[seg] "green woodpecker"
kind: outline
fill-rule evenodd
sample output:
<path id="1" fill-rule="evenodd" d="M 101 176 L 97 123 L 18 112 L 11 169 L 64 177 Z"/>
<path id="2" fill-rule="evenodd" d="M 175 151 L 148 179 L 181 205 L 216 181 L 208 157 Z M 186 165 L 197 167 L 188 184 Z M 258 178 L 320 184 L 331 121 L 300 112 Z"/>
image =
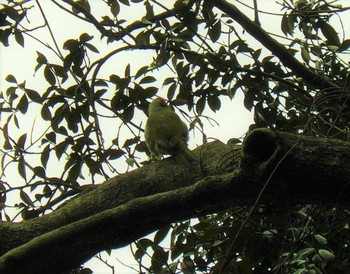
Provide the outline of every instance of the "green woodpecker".
<path id="1" fill-rule="evenodd" d="M 167 104 L 164 98 L 155 98 L 149 106 L 149 115 L 145 129 L 145 141 L 149 151 L 150 151 L 150 159 L 160 160 L 162 155 L 170 154 L 175 157 L 178 162 L 183 163 L 188 163 L 189 161 L 196 160 L 192 153 L 187 147 L 188 135 L 188 130 L 186 125 L 180 118 Z"/>

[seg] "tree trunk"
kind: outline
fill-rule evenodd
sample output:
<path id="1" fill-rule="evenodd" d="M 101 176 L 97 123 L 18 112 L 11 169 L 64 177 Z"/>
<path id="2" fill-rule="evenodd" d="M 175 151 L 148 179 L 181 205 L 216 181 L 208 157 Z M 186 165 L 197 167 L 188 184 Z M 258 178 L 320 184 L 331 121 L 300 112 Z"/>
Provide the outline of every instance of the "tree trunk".
<path id="1" fill-rule="evenodd" d="M 112 178 L 91 191 L 82 193 L 64 206 L 47 215 L 18 223 L 0 222 L 0 249 L 2 256 L 0 260 L 0 273 L 57 273 L 74 268 L 102 250 L 121 247 L 167 224 L 210 213 L 234 206 L 261 203 L 267 203 L 282 207 L 297 204 L 320 203 L 334 205 L 338 204 L 349 205 L 350 188 L 348 184 L 350 176 L 350 144 L 345 142 L 272 131 L 265 129 L 257 129 L 247 136 L 242 147 L 216 142 L 204 145 L 194 150 L 199 160 L 191 166 L 180 166 L 171 158 L 150 164 L 129 173 Z"/>

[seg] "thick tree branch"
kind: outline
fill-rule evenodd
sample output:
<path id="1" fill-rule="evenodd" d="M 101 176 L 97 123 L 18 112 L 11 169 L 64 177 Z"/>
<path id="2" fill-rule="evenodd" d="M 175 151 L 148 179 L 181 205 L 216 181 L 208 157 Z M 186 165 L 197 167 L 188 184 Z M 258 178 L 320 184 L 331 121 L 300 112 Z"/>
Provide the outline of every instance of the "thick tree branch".
<path id="1" fill-rule="evenodd" d="M 0 273 L 44 273 L 58 273 L 73 268 L 87 260 L 102 250 L 124 246 L 143 236 L 172 222 L 186 219 L 222 209 L 224 204 L 222 197 L 228 194 L 225 189 L 230 189 L 232 174 L 227 174 L 209 177 L 200 181 L 194 185 L 163 193 L 137 198 L 118 207 L 104 211 L 38 237 L 27 243 L 12 250 L 0 258 Z"/>
<path id="2" fill-rule="evenodd" d="M 150 164 L 144 167 L 106 182 L 99 187 L 80 196 L 52 214 L 19 224 L 3 223 L 0 227 L 1 249 L 6 252 L 0 259 L 0 273 L 54 273 L 75 267 L 101 250 L 123 246 L 167 224 L 217 211 L 234 206 L 262 203 L 276 204 L 281 209 L 292 204 L 308 204 L 313 203 L 334 205 L 338 204 L 349 205 L 350 185 L 350 143 L 273 131 L 265 129 L 257 129 L 247 136 L 241 151 L 241 163 L 239 167 L 235 166 L 235 151 L 240 151 L 239 147 L 233 149 L 228 145 L 217 142 L 205 145 L 196 152 L 203 155 L 202 167 L 186 167 L 176 166 L 171 158 L 166 160 Z M 16 241 L 17 237 L 28 241 Z M 27 226 L 32 230 L 23 230 Z"/>
<path id="3" fill-rule="evenodd" d="M 338 90 L 342 88 L 334 83 L 324 75 L 318 74 L 309 69 L 295 58 L 291 54 L 286 48 L 274 39 L 262 28 L 251 20 L 236 7 L 232 4 L 225 0 L 213 0 L 214 5 L 223 12 L 225 13 L 238 23 L 252 36 L 262 44 L 276 56 L 279 58 L 283 65 L 291 69 L 294 73 L 300 77 L 302 77 L 304 81 L 312 87 L 324 90 L 327 89 L 332 90 L 336 89 Z"/>
<path id="4" fill-rule="evenodd" d="M 45 216 L 18 223 L 14 223 L 0 222 L 0 255 L 27 242 L 36 237 L 43 234 L 76 221 L 86 218 L 103 211 L 123 204 L 136 198 L 155 194 L 172 190 L 190 185 L 210 174 L 220 174 L 226 172 L 232 171 L 234 167 L 232 149 L 228 146 L 219 142 L 215 142 L 198 148 L 195 152 L 200 160 L 200 165 L 190 166 L 179 166 L 174 164 L 174 159 L 169 158 L 162 161 L 153 163 L 123 175 L 115 177 L 102 184 L 96 189 L 82 193 L 66 205 Z"/>

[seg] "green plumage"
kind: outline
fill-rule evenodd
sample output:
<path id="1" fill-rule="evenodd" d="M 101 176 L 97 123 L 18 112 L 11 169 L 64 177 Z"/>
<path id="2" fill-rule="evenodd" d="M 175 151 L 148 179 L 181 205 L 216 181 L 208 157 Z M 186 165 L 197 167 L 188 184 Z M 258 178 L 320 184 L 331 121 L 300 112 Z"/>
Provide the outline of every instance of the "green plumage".
<path id="1" fill-rule="evenodd" d="M 145 129 L 145 138 L 146 144 L 150 153 L 150 159 L 160 160 L 163 155 L 169 154 L 174 156 L 181 162 L 191 160 L 195 160 L 195 158 L 187 146 L 188 136 L 188 130 L 186 125 L 174 111 L 168 106 L 163 98 L 157 98 L 152 101 L 149 107 L 149 115 Z"/>

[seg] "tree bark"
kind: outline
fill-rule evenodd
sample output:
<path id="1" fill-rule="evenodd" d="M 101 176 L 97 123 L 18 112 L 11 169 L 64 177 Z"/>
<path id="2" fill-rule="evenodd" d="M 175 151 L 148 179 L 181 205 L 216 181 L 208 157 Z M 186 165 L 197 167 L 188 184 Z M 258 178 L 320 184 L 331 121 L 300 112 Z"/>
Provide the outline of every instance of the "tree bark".
<path id="1" fill-rule="evenodd" d="M 242 147 L 218 142 L 207 144 L 195 150 L 199 161 L 191 166 L 180 166 L 171 158 L 150 164 L 131 172 L 111 179 L 95 189 L 80 195 L 66 205 L 45 216 L 15 224 L 4 222 L 0 223 L 0 248 L 2 255 L 0 259 L 0 273 L 57 273 L 74 268 L 102 250 L 121 247 L 169 223 L 203 215 L 234 206 L 268 203 L 281 207 L 297 204 L 319 203 L 333 205 L 340 204 L 348 206 L 350 202 L 348 198 L 350 191 L 350 143 L 272 131 L 265 129 L 257 129 L 247 136 Z"/>

